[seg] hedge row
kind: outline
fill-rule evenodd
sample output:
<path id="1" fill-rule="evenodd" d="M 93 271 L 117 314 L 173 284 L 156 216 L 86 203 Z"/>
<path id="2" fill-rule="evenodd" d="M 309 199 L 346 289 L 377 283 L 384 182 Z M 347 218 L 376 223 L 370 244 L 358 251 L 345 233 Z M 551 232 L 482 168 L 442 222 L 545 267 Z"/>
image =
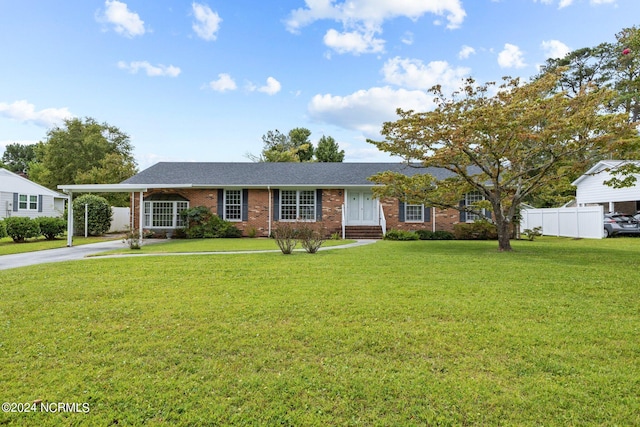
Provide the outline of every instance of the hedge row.
<path id="1" fill-rule="evenodd" d="M 0 222 L 0 238 L 7 237 L 11 237 L 15 243 L 23 243 L 27 239 L 43 236 L 48 240 L 54 240 L 57 236 L 61 236 L 66 231 L 66 222 L 63 218 L 49 217 L 41 217 L 33 219 L 26 217 L 9 217 Z"/>
<path id="2" fill-rule="evenodd" d="M 392 229 L 385 234 L 384 238 L 388 240 L 450 240 L 454 239 L 459 240 L 493 240 L 497 239 L 497 231 L 495 225 L 487 221 L 478 221 L 471 223 L 461 223 L 454 225 L 454 233 L 446 231 L 434 231 L 422 230 L 412 231 L 396 230 Z"/>

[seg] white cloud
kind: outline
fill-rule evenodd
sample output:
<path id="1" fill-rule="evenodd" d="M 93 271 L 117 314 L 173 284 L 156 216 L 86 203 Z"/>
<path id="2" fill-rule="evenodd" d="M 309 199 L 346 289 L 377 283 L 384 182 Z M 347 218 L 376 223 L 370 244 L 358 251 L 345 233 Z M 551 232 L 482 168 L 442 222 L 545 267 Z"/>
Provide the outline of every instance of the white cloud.
<path id="1" fill-rule="evenodd" d="M 420 89 L 427 90 L 438 84 L 442 86 L 445 91 L 459 88 L 462 80 L 469 74 L 471 70 L 463 67 L 453 68 L 445 61 L 432 61 L 425 65 L 421 60 L 413 59 L 403 59 L 398 57 L 387 60 L 382 69 L 384 76 L 384 80 L 388 83 L 411 89 Z"/>
<path id="2" fill-rule="evenodd" d="M 192 5 L 192 9 L 196 20 L 193 24 L 192 27 L 196 34 L 201 38 L 208 41 L 212 41 L 216 40 L 218 31 L 222 20 L 219 15 L 211 10 L 209 6 L 202 4 L 194 3 Z"/>
<path id="3" fill-rule="evenodd" d="M 160 76 L 177 77 L 181 73 L 181 69 L 172 65 L 167 66 L 160 64 L 156 66 L 151 65 L 148 61 L 135 61 L 128 63 L 121 61 L 118 63 L 118 67 L 121 69 L 127 70 L 133 74 L 135 74 L 142 69 L 146 72 L 147 76 L 154 77 Z"/>
<path id="4" fill-rule="evenodd" d="M 506 43 L 503 50 L 498 55 L 498 64 L 503 68 L 522 68 L 526 66 L 526 64 L 523 59 L 523 54 L 519 47 L 512 44 Z"/>
<path id="5" fill-rule="evenodd" d="M 385 85 L 385 87 L 376 87 L 366 90 L 361 90 L 346 96 L 336 96 L 329 94 L 318 94 L 313 97 L 308 106 L 309 115 L 315 120 L 348 129 L 359 131 L 370 137 L 378 138 L 383 122 L 397 119 L 396 108 L 411 109 L 419 111 L 426 111 L 432 107 L 432 96 L 419 90 L 394 89 Z"/>
<path id="6" fill-rule="evenodd" d="M 373 32 L 364 33 L 356 32 L 358 31 L 340 33 L 333 29 L 327 31 L 324 37 L 324 44 L 341 54 L 346 53 L 352 53 L 358 55 L 364 53 L 376 53 L 384 51 L 384 40 L 376 39 Z"/>
<path id="7" fill-rule="evenodd" d="M 116 0 L 105 0 L 105 12 L 99 19 L 108 23 L 113 24 L 116 32 L 130 38 L 137 36 L 143 35 L 146 31 L 144 24 L 137 13 L 132 12 L 128 9 L 127 4 Z"/>
<path id="8" fill-rule="evenodd" d="M 563 58 L 566 54 L 570 52 L 570 48 L 563 43 L 557 40 L 550 40 L 541 42 L 541 47 L 543 50 L 546 58 Z"/>
<path id="9" fill-rule="evenodd" d="M 470 55 L 475 54 L 476 52 L 474 48 L 466 45 L 463 45 L 459 53 L 458 54 L 458 58 L 461 59 L 466 59 L 470 57 Z"/>
<path id="10" fill-rule="evenodd" d="M 20 100 L 10 104 L 4 103 L 0 103 L 0 116 L 6 117 L 15 120 L 19 122 L 32 123 L 38 126 L 47 127 L 51 127 L 61 122 L 65 119 L 75 117 L 66 107 L 62 108 L 49 108 L 37 111 L 34 105 L 29 103 L 25 100 Z"/>
<path id="11" fill-rule="evenodd" d="M 462 23 L 466 15 L 460 0 L 352 0 L 339 3 L 332 0 L 305 0 L 306 8 L 297 9 L 292 11 L 286 24 L 289 31 L 296 32 L 301 28 L 318 20 L 329 19 L 348 24 L 362 24 L 366 27 L 371 28 L 378 26 L 387 20 L 399 17 L 407 17 L 415 21 L 425 14 L 430 13 L 440 16 L 446 16 L 449 28 L 458 28 Z"/>
<path id="12" fill-rule="evenodd" d="M 447 27 L 451 29 L 460 27 L 466 15 L 460 0 L 352 0 L 340 2 L 333 0 L 305 0 L 306 8 L 301 8 L 291 11 L 286 23 L 286 27 L 290 32 L 297 33 L 300 29 L 317 21 L 326 19 L 340 22 L 343 26 L 343 31 L 329 30 L 324 37 L 325 44 L 341 53 L 349 52 L 356 53 L 376 53 L 382 51 L 385 41 L 374 37 L 382 32 L 382 26 L 385 21 L 399 17 L 405 17 L 416 20 L 428 13 L 446 17 L 448 23 Z"/>
<path id="13" fill-rule="evenodd" d="M 414 36 L 412 32 L 408 31 L 407 31 L 402 39 L 401 38 L 402 43 L 406 44 L 407 45 L 412 45 L 414 41 Z"/>
<path id="14" fill-rule="evenodd" d="M 237 85 L 230 75 L 225 73 L 220 73 L 222 74 L 218 74 L 218 80 L 211 81 L 208 85 L 212 90 L 219 92 L 232 91 L 237 89 Z"/>
<path id="15" fill-rule="evenodd" d="M 258 88 L 257 87 L 257 91 L 265 93 L 269 95 L 274 95 L 280 91 L 281 89 L 281 85 L 279 81 L 272 77 L 268 77 L 266 85 Z"/>

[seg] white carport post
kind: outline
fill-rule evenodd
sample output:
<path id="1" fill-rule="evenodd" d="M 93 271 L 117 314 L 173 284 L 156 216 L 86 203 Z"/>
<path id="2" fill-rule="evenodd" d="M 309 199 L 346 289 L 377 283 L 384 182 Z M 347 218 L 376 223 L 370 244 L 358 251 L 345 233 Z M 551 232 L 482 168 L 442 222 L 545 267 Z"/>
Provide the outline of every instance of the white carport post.
<path id="1" fill-rule="evenodd" d="M 143 191 L 140 191 L 140 197 L 139 218 L 139 236 L 141 242 L 143 239 L 144 216 L 144 202 Z"/>
<path id="2" fill-rule="evenodd" d="M 67 247 L 72 247 L 73 229 L 74 229 L 73 218 L 72 191 L 69 190 L 65 192 L 68 196 L 67 206 L 68 208 L 68 215 L 67 220 L 68 224 L 67 231 Z"/>

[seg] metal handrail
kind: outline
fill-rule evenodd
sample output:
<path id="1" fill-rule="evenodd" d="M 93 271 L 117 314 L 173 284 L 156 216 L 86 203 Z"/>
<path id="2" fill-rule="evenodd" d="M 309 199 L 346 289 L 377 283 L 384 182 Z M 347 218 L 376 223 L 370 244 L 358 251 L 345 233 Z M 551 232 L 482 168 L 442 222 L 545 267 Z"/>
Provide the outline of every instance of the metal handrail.
<path id="1" fill-rule="evenodd" d="M 384 213 L 383 207 L 381 203 L 378 204 L 379 208 L 379 223 L 382 229 L 383 237 L 386 233 L 386 219 Z"/>

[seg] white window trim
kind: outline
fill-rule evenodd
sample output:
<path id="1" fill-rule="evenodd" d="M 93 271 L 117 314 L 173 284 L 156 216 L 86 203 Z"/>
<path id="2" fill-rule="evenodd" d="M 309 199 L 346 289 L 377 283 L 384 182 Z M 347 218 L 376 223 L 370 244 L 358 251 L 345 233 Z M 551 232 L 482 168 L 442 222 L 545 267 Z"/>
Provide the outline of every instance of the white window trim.
<path id="1" fill-rule="evenodd" d="M 485 200 L 484 196 L 480 192 L 476 192 L 466 193 L 465 196 L 465 206 L 470 206 L 474 203 L 480 200 Z M 467 210 L 465 215 L 466 221 L 464 222 L 471 223 L 483 219 L 486 215 L 485 209 L 482 209 L 483 216 Z M 473 198 L 469 198 L 472 194 Z M 480 196 L 480 199 L 476 198 Z"/>
<path id="2" fill-rule="evenodd" d="M 38 195 L 28 194 L 24 194 L 26 193 L 20 194 L 19 192 L 18 197 L 18 211 L 26 211 L 37 212 L 39 207 L 39 197 Z M 20 197 L 22 196 L 26 196 L 26 207 L 21 209 L 20 204 L 21 204 Z M 33 209 L 30 208 L 31 202 L 31 198 L 35 196 L 35 208 Z"/>
<path id="3" fill-rule="evenodd" d="M 425 209 L 423 204 L 415 204 L 405 203 L 404 214 L 405 218 L 405 222 L 410 223 L 421 223 L 425 222 L 424 219 L 424 209 Z M 418 219 L 408 219 L 408 208 L 411 207 L 419 207 L 420 209 L 420 218 Z"/>
<path id="4" fill-rule="evenodd" d="M 145 228 L 152 229 L 175 229 L 184 227 L 184 224 L 178 224 L 179 219 L 178 216 L 178 203 L 186 203 L 186 209 L 190 208 L 189 207 L 189 201 L 171 201 L 153 200 L 151 201 L 144 201 L 143 213 L 144 219 L 143 223 Z M 155 226 L 151 224 L 153 221 L 153 205 L 156 203 L 170 203 L 173 205 L 172 218 L 172 226 Z M 146 210 L 147 204 L 149 204 L 150 210 L 148 213 Z"/>
<path id="5" fill-rule="evenodd" d="M 288 189 L 280 191 L 279 216 L 279 221 L 284 222 L 316 222 L 317 220 L 316 214 L 317 206 L 317 193 L 316 189 Z M 296 212 L 298 217 L 294 219 L 283 219 L 283 198 L 282 196 L 285 191 L 296 191 Z M 310 191 L 313 193 L 313 219 L 303 219 L 299 217 L 300 209 L 300 198 L 301 192 Z M 293 206 L 291 205 L 285 205 L 288 206 Z M 304 206 L 309 206 L 305 204 Z"/>
<path id="6" fill-rule="evenodd" d="M 242 222 L 242 217 L 243 195 L 243 190 L 228 190 L 224 189 L 223 210 L 223 216 L 225 220 L 232 222 Z M 227 192 L 230 191 L 239 192 L 239 218 L 231 218 L 231 219 L 227 217 Z M 236 206 L 235 204 L 231 206 Z"/>

